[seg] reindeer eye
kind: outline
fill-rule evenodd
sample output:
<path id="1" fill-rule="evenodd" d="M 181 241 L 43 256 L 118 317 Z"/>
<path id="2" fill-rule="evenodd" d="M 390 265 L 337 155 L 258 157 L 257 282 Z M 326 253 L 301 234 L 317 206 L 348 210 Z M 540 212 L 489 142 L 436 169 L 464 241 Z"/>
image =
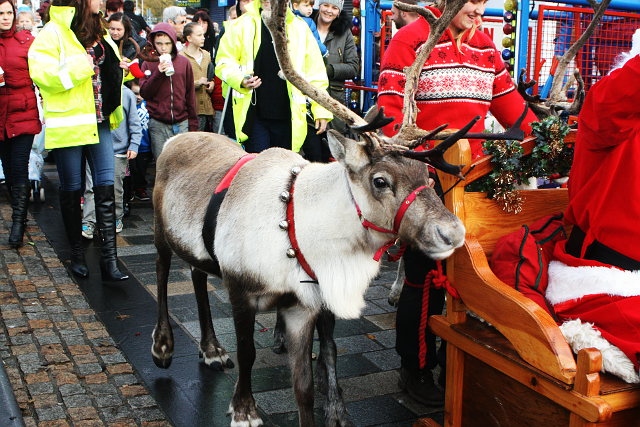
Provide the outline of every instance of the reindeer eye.
<path id="1" fill-rule="evenodd" d="M 386 188 L 390 186 L 389 185 L 387 181 L 383 178 L 379 177 L 377 177 L 373 179 L 373 184 L 375 188 L 380 189 Z"/>

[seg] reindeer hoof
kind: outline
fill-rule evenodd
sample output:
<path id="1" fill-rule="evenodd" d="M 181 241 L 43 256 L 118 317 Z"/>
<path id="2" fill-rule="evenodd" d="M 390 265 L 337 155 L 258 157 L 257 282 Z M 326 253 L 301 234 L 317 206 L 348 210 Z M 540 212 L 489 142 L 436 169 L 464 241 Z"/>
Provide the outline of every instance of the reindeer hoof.
<path id="1" fill-rule="evenodd" d="M 155 356 L 153 356 L 153 360 L 156 366 L 163 369 L 168 369 L 170 366 L 172 362 L 172 357 L 167 358 L 163 359 Z"/>
<path id="2" fill-rule="evenodd" d="M 207 356 L 207 354 L 200 352 L 200 357 L 204 359 L 204 364 L 208 367 L 214 370 L 219 371 L 224 371 L 225 368 L 234 368 L 235 365 L 226 352 L 222 349 L 216 349 L 216 352 L 211 356 Z"/>

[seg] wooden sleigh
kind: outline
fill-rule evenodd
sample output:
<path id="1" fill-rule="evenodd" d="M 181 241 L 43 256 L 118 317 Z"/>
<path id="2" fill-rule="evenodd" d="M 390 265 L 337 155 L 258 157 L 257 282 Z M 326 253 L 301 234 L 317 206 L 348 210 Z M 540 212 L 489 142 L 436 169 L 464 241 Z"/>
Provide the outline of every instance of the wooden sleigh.
<path id="1" fill-rule="evenodd" d="M 448 296 L 446 315 L 431 316 L 429 324 L 435 333 L 447 342 L 445 426 L 465 427 L 518 426 L 560 427 L 610 426 L 623 427 L 640 426 L 640 385 L 629 384 L 610 375 L 600 373 L 601 355 L 597 349 L 581 350 L 576 358 L 552 317 L 535 303 L 498 279 L 491 271 L 488 261 L 498 238 L 548 214 L 564 211 L 568 201 L 567 189 L 524 190 L 522 194 L 525 200 L 522 212 L 518 214 L 506 213 L 483 193 L 465 192 L 465 186 L 491 172 L 491 164 L 486 158 L 475 164 L 465 181 L 458 183 L 445 197 L 445 204 L 464 222 L 466 229 L 466 243 L 447 260 L 447 276 L 459 293 L 460 300 Z M 447 151 L 446 158 L 449 163 L 471 165 L 468 141 L 460 141 Z M 456 178 L 441 173 L 443 188 L 447 189 L 456 183 Z M 468 310 L 476 314 L 488 323 L 467 314 Z M 431 421 L 422 420 L 424 425 L 437 425 Z"/>

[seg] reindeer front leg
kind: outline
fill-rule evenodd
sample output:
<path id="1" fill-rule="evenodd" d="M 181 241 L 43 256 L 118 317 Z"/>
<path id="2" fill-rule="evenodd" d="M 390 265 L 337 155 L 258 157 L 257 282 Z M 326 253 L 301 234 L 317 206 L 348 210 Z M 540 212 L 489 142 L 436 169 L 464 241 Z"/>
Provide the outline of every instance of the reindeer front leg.
<path id="1" fill-rule="evenodd" d="M 256 312 L 256 308 L 253 301 L 248 298 L 242 283 L 234 279 L 226 278 L 223 273 L 223 281 L 229 292 L 229 297 L 232 307 L 237 343 L 238 378 L 228 413 L 232 415 L 231 427 L 256 427 L 263 424 L 257 410 L 252 392 L 251 379 L 251 372 L 256 357 L 256 353 L 253 335 Z"/>
<path id="2" fill-rule="evenodd" d="M 158 255 L 156 261 L 157 291 L 158 317 L 157 324 L 153 331 L 152 336 L 153 342 L 151 352 L 155 365 L 161 368 L 167 368 L 171 365 L 174 346 L 174 341 L 171 326 L 169 322 L 167 296 L 168 277 L 171 263 L 172 252 L 160 234 L 156 230 L 155 242 Z"/>
<path id="3" fill-rule="evenodd" d="M 324 411 L 325 413 L 325 425 L 345 427 L 353 425 L 346 410 L 337 378 L 336 364 L 337 360 L 337 349 L 333 335 L 335 327 L 335 316 L 329 310 L 323 309 L 319 315 L 316 324 L 320 345 L 320 349 L 316 367 L 316 375 L 319 385 L 319 390 L 326 395 Z"/>
<path id="4" fill-rule="evenodd" d="M 299 412 L 299 427 L 311 427 L 315 426 L 313 411 L 314 397 L 311 352 L 313 335 L 317 313 L 299 305 L 294 305 L 289 307 L 280 309 L 286 328 L 287 337 L 286 337 L 290 363 L 292 371 L 292 381 Z"/>
<path id="5" fill-rule="evenodd" d="M 234 364 L 223 347 L 221 347 L 218 340 L 213 326 L 209 300 L 207 289 L 207 273 L 192 266 L 191 271 L 192 280 L 198 309 L 201 334 L 200 349 L 201 355 L 203 356 L 205 365 L 221 371 L 225 368 L 233 368 Z"/>

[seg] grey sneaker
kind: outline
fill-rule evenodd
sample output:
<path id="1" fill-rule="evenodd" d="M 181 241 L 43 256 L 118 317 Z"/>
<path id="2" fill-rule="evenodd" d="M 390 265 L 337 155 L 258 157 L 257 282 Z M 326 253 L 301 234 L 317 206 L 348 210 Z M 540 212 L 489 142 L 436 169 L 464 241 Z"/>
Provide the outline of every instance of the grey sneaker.
<path id="1" fill-rule="evenodd" d="M 87 239 L 93 239 L 94 235 L 94 226 L 88 223 L 82 225 L 82 236 Z"/>
<path id="2" fill-rule="evenodd" d="M 444 392 L 435 383 L 432 371 L 427 369 L 423 370 L 410 370 L 406 368 L 401 368 L 398 386 L 416 401 L 426 406 L 433 407 L 442 407 L 444 404 Z"/>

